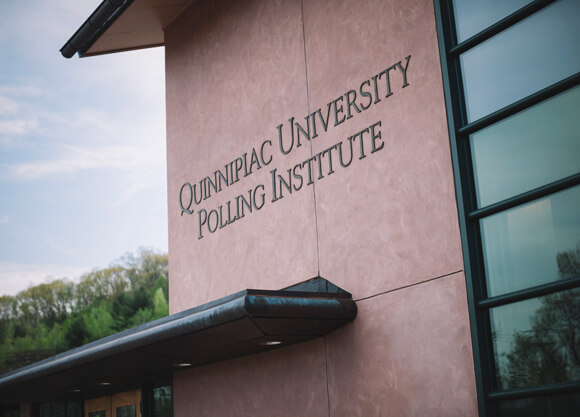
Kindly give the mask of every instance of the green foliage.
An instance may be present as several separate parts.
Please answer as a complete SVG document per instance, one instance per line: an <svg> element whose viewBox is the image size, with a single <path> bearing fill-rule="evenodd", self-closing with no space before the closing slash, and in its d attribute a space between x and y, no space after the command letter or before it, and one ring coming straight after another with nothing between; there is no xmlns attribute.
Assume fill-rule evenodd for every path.
<svg viewBox="0 0 580 417"><path fill-rule="evenodd" d="M153 296L153 306L154 318L157 319L169 315L169 307L167 299L164 292L164 288L157 288Z"/></svg>
<svg viewBox="0 0 580 417"><path fill-rule="evenodd" d="M144 287L139 287L138 289L129 294L127 293L122 293L114 299L112 307L117 330L121 330L129 327L133 327L134 323L143 324L146 316L145 312L151 310L152 304L152 297ZM150 319L146 321L152 321Z"/></svg>
<svg viewBox="0 0 580 417"><path fill-rule="evenodd" d="M140 325L154 320L154 316L152 310L148 308L142 308L137 311L132 317L130 321L130 327L132 327Z"/></svg>
<svg viewBox="0 0 580 417"><path fill-rule="evenodd" d="M168 315L168 279L167 256L142 248L137 256L129 254L115 264L103 269L98 269L83 275L78 283L63 279L28 288L15 296L0 296L0 374L10 370L115 333Z"/></svg>
<svg viewBox="0 0 580 417"><path fill-rule="evenodd" d="M109 311L109 306L106 302L102 302L98 307L94 307L84 312L83 317L88 329L90 333L88 339L93 340L99 339L107 336L115 332L116 326L115 321L112 315Z"/></svg>
<svg viewBox="0 0 580 417"><path fill-rule="evenodd" d="M580 287L547 295L539 299L540 305L530 318L531 330L515 332L510 353L506 354L507 362L507 381L509 386L514 388L572 381L580 379ZM575 249L562 252L557 255L556 259L561 279L580 277L580 243Z"/></svg>
<svg viewBox="0 0 580 417"><path fill-rule="evenodd" d="M67 327L65 334L65 338L70 348L74 347L79 346L88 342L90 334L88 327L83 316L84 315L77 315Z"/></svg>

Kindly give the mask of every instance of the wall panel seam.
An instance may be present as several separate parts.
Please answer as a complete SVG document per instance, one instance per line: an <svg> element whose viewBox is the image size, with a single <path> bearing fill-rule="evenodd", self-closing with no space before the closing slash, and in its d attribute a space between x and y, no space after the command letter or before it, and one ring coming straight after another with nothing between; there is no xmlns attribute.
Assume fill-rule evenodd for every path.
<svg viewBox="0 0 580 417"><path fill-rule="evenodd" d="M463 269L452 272L439 276L431 278L418 282L397 288L392 289L372 295L358 299L353 300L356 302L367 300L372 298L391 293L406 289L428 283L437 280L451 277L452 276L464 272L464 270Z"/></svg>

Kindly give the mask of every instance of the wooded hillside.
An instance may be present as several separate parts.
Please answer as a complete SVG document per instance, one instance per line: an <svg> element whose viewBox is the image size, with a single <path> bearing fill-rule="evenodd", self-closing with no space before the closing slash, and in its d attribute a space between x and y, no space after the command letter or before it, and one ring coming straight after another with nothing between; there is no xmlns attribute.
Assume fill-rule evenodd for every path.
<svg viewBox="0 0 580 417"><path fill-rule="evenodd" d="M28 288L14 296L0 296L0 374L109 335L168 315L168 277L167 254L159 254L149 250L141 250L137 256L128 255L108 268L95 270L82 276L77 284L65 278Z"/></svg>

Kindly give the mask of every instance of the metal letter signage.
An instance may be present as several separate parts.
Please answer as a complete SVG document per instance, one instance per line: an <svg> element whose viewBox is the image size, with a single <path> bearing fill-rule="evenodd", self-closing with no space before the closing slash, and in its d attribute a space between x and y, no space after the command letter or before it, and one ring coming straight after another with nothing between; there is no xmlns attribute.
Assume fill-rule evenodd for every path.
<svg viewBox="0 0 580 417"><path fill-rule="evenodd" d="M274 140L267 139L258 146L225 164L210 174L197 181L183 183L178 194L180 214L192 215L196 212L198 239L222 229L256 211L260 211L267 202L274 203L283 198L331 175L338 169L349 167L355 160L361 160L385 148L381 130L382 121L378 121L356 132L313 156L290 167L282 168L276 167L270 170L271 181L268 188L263 184L253 185L248 191L233 197L217 207L210 208L204 203L210 198L243 179L271 164L276 159L273 142L277 144L281 157L285 157L308 141L314 140L320 135L352 118L394 94L393 89L400 85L400 89L409 86L408 71L411 54L402 61L399 61L362 82L356 90L352 89L306 116L300 122L293 116L275 128Z"/></svg>

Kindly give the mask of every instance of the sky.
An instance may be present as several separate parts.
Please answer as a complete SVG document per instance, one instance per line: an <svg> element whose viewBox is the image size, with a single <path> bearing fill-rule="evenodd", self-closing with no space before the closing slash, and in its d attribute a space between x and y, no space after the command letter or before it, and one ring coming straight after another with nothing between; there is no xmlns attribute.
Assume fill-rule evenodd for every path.
<svg viewBox="0 0 580 417"><path fill-rule="evenodd" d="M60 278L77 279L91 270L107 267L128 253L136 254L141 247L167 252L167 207L165 141L164 49L157 48L85 58L63 58L59 50L102 0L2 0L0 7L0 295L13 295L30 286Z"/></svg>

